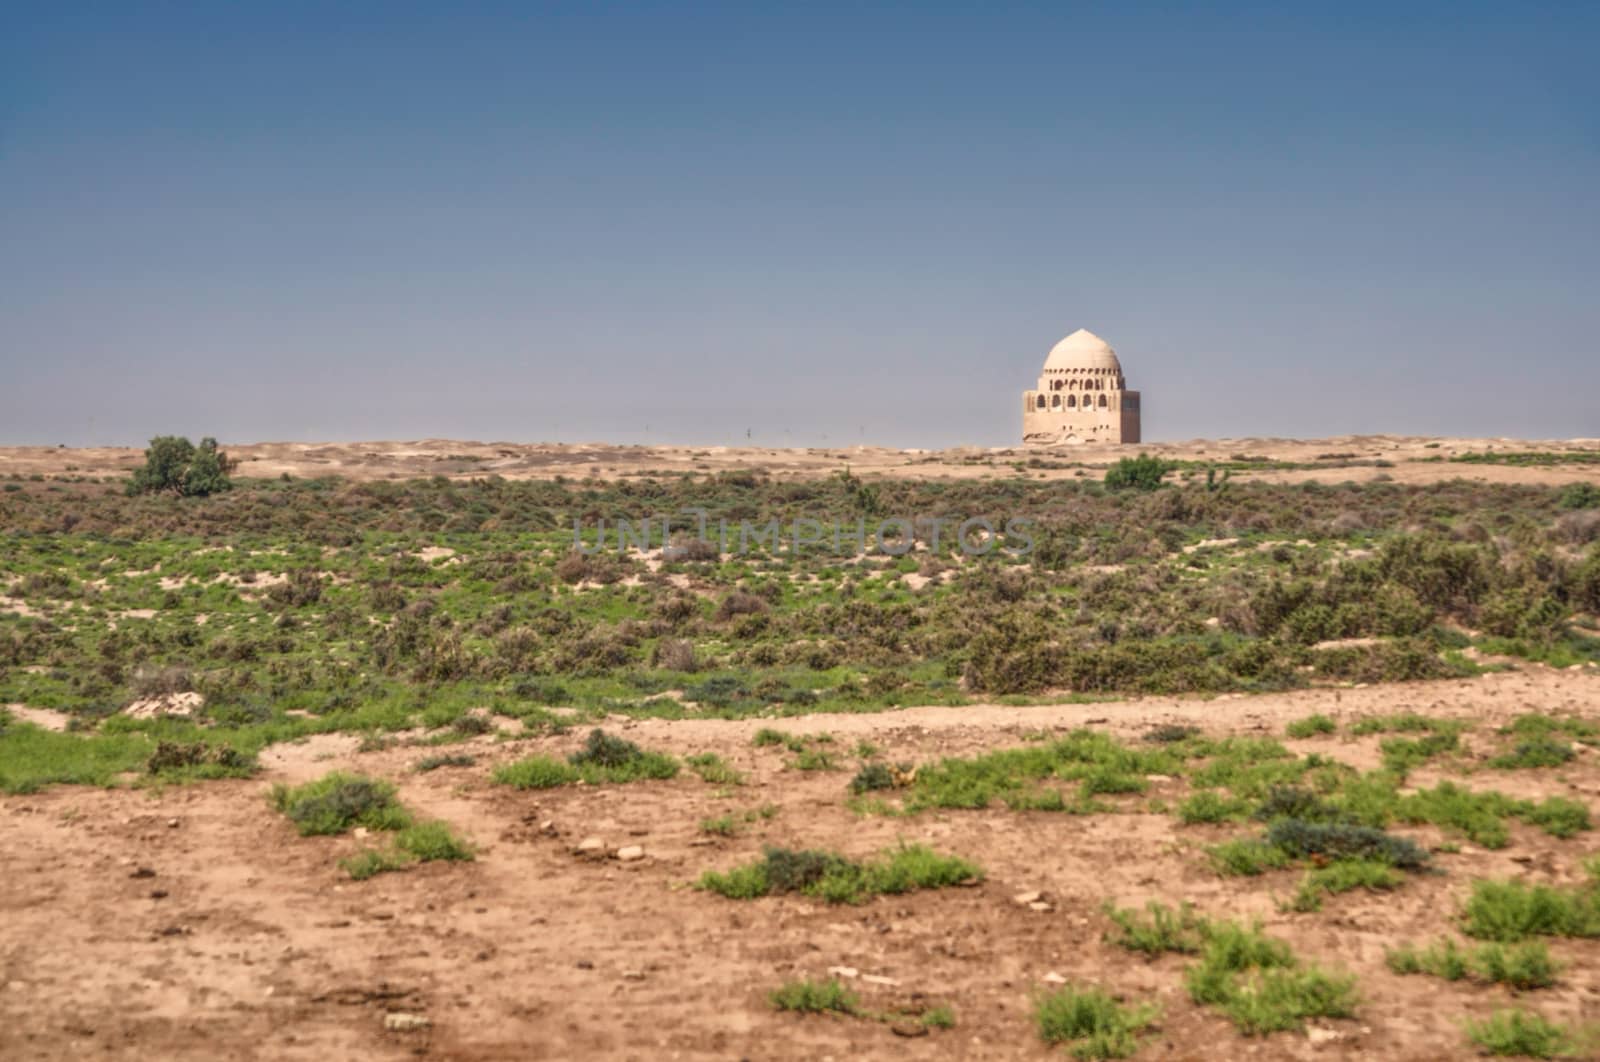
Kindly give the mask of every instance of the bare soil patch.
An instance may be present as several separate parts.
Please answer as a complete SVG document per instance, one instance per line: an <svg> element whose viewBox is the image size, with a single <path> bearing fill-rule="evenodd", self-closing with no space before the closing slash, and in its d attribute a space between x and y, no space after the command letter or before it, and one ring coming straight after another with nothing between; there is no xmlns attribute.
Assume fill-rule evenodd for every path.
<svg viewBox="0 0 1600 1062"><path fill-rule="evenodd" d="M333 736L267 749L259 777L148 790L64 788L0 799L0 1058L255 1058L1053 1058L1029 1022L1030 992L1058 976L1160 1004L1164 1013L1139 1058L1470 1058L1459 1021L1513 1002L1506 989L1389 973L1383 949L1445 933L1474 876L1571 882L1594 834L1561 841L1515 823L1509 848L1438 853L1439 874L1415 876L1393 894L1341 894L1315 914L1280 910L1300 872L1223 879L1207 866L1200 849L1246 828L1185 825L1144 805L1182 784L1162 781L1109 815L988 810L859 817L845 805L856 741L871 741L885 761L922 761L1020 745L1029 735L1086 726L1134 739L1160 723L1194 724L1212 735L1282 736L1285 723L1319 711L1339 721L1342 733L1290 744L1367 767L1374 739L1343 736L1349 721L1409 711L1472 721L1478 733L1526 711L1577 713L1596 720L1600 677L1535 668L1462 681L1212 699L1172 698L1031 707L979 706L771 720L643 720L617 726L632 741L681 756L714 751L746 777L744 786L708 785L688 770L670 781L518 791L490 783L492 765L538 751L564 755L580 745L584 732L508 741L486 735L447 750L472 754L474 764L416 772L426 747L359 752L354 738ZM1190 901L1212 916L1256 916L1306 958L1357 974L1362 1001L1356 1019L1315 1023L1312 1032L1245 1039L1223 1018L1188 1001L1178 956L1150 961L1106 943L1101 903L1139 904ZM481 847L475 863L426 865L356 883L336 863L361 843L352 837L301 837L265 800L272 782L300 782L337 766L392 780L418 816L442 818ZM868 856L905 839L981 863L984 883L837 906L788 895L738 903L686 887L706 869L727 869L776 844ZM954 1006L956 1027L907 1038L886 1023L776 1012L765 993L787 980L843 967L866 1004L887 1009L919 996ZM1600 1019L1600 942L1556 939L1550 949L1567 966L1556 986L1526 998L1548 1016L1574 1022ZM1462 784L1528 795L1566 795L1600 812L1600 755L1590 750L1559 770L1472 773ZM751 744L761 726L833 737L844 770L798 771L783 747ZM726 838L701 831L700 820L771 804L778 810ZM644 849L642 859L581 858L573 850L585 837ZM1441 837L1426 826L1407 833L1427 842Z"/></svg>

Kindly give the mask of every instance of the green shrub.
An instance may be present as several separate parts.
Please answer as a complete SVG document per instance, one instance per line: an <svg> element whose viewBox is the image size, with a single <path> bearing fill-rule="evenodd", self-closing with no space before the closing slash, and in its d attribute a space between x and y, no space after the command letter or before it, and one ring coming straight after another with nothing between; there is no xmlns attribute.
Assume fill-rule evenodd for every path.
<svg viewBox="0 0 1600 1062"><path fill-rule="evenodd" d="M1200 951L1209 927L1206 921L1195 913L1191 905L1184 903L1176 911L1157 901L1149 901L1144 917L1136 910L1120 909L1109 903L1103 909L1121 933L1107 937L1121 947L1154 956L1169 952L1189 954Z"/></svg>
<svg viewBox="0 0 1600 1062"><path fill-rule="evenodd" d="M879 790L895 789L896 783L894 773L884 764L868 764L863 766L852 780L849 787L850 791L857 794Z"/></svg>
<svg viewBox="0 0 1600 1062"><path fill-rule="evenodd" d="M1592 878L1586 884L1567 888L1509 880L1476 880L1463 912L1463 932L1474 938L1512 943L1533 936L1600 937L1600 882Z"/></svg>
<svg viewBox="0 0 1600 1062"><path fill-rule="evenodd" d="M583 748L563 762L547 755L539 754L495 767L491 776L495 782L521 789L558 787L581 780L590 784L624 783L648 779L671 779L679 772L679 764L675 759L664 754L644 750L635 744L597 729L591 732Z"/></svg>
<svg viewBox="0 0 1600 1062"><path fill-rule="evenodd" d="M942 856L921 845L903 845L884 857L859 864L833 852L767 847L762 860L723 873L705 872L696 887L734 899L749 899L773 893L796 892L834 903L859 903L872 896L957 885L981 880L983 873L979 867L956 857Z"/></svg>
<svg viewBox="0 0 1600 1062"><path fill-rule="evenodd" d="M1337 724L1332 718L1323 714L1314 714L1307 717L1290 722L1285 729L1288 737L1299 739L1309 738L1323 734L1331 734L1337 732Z"/></svg>
<svg viewBox="0 0 1600 1062"><path fill-rule="evenodd" d="M1313 966L1302 966L1285 943L1263 935L1259 923L1248 927L1230 922L1210 924L1206 932L1206 942L1199 961L1186 972L1186 986L1195 1003L1219 1007L1246 1035L1303 1028L1305 1019L1313 1017L1349 1017L1356 1003L1353 976L1329 974Z"/></svg>
<svg viewBox="0 0 1600 1062"><path fill-rule="evenodd" d="M1270 869L1280 869L1289 865L1290 857L1282 849L1255 838L1237 838L1211 847L1206 851L1214 868L1221 874L1239 876L1257 876Z"/></svg>
<svg viewBox="0 0 1600 1062"><path fill-rule="evenodd" d="M293 821L301 835L325 835L342 833L358 825L375 830L399 830L410 824L410 816L395 800L395 787L390 783L341 772L333 772L320 779L292 788L279 784L273 787L271 798L274 807Z"/></svg>
<svg viewBox="0 0 1600 1062"><path fill-rule="evenodd" d="M1083 988L1067 985L1051 991L1041 991L1035 995L1033 1017L1041 1038L1048 1044L1068 1044L1073 1057L1081 1059L1111 1059L1132 1057L1139 1049L1139 1033L1153 1022L1158 1012L1154 1005L1125 1006L1101 988Z"/></svg>
<svg viewBox="0 0 1600 1062"><path fill-rule="evenodd" d="M1178 813L1180 821L1186 825L1201 823L1218 823L1242 819L1248 816L1250 809L1249 803L1239 798L1223 796L1211 790L1202 790L1187 797L1179 804Z"/></svg>
<svg viewBox="0 0 1600 1062"><path fill-rule="evenodd" d="M1492 758L1489 762L1489 766L1502 769L1561 767L1575 757L1570 744L1547 737L1540 737L1518 743L1511 752Z"/></svg>
<svg viewBox="0 0 1600 1062"><path fill-rule="evenodd" d="M702 753L687 757L685 761L703 781L715 785L743 785L745 780L742 774L714 753Z"/></svg>
<svg viewBox="0 0 1600 1062"><path fill-rule="evenodd" d="M437 820L423 821L404 828L395 836L395 846L422 862L437 861L472 861L475 857L473 845L456 836L448 824Z"/></svg>
<svg viewBox="0 0 1600 1062"><path fill-rule="evenodd" d="M836 979L820 981L801 979L787 982L769 994L770 1003L778 1010L805 1013L837 1013L847 1015L859 1014L859 1004L857 996Z"/></svg>
<svg viewBox="0 0 1600 1062"><path fill-rule="evenodd" d="M408 866L410 861L403 853L392 850L367 848L340 860L339 864L341 868L345 869L352 879L359 881L366 880L379 874L401 870Z"/></svg>
<svg viewBox="0 0 1600 1062"><path fill-rule="evenodd" d="M1319 910L1324 894L1334 895L1357 889L1372 891L1388 891L1399 887L1403 883L1404 877L1386 862L1368 859L1340 859L1307 872L1291 905L1297 911Z"/></svg>
<svg viewBox="0 0 1600 1062"><path fill-rule="evenodd" d="M1223 1011L1246 1036L1303 1029L1307 1017L1343 1018L1352 1016L1356 1005L1355 980L1353 976L1332 974L1313 968L1269 968L1235 979L1219 1002Z"/></svg>
<svg viewBox="0 0 1600 1062"><path fill-rule="evenodd" d="M494 782L520 789L552 788L573 783L580 779L580 772L568 763L546 755L534 755L517 761L496 766L491 775Z"/></svg>
<svg viewBox="0 0 1600 1062"><path fill-rule="evenodd" d="M1120 459L1107 470L1104 479L1105 486L1112 491L1126 490L1151 491L1161 486L1164 475L1176 466L1172 463L1146 454L1141 454L1137 457Z"/></svg>
<svg viewBox="0 0 1600 1062"><path fill-rule="evenodd" d="M236 466L219 447L215 439L207 437L197 446L182 436L161 436L151 439L145 454L145 464L134 472L126 484L127 494L167 493L178 497L207 495L232 489L232 484L227 474Z"/></svg>
<svg viewBox="0 0 1600 1062"><path fill-rule="evenodd" d="M1534 1012L1516 1009L1496 1011L1484 1020L1467 1020L1465 1027L1467 1037L1480 1051L1491 1055L1548 1059L1572 1056L1577 1049L1575 1038L1570 1030Z"/></svg>
<svg viewBox="0 0 1600 1062"><path fill-rule="evenodd" d="M1379 861L1401 869L1416 869L1426 864L1430 857L1426 851L1408 839L1394 836L1376 828L1340 823L1323 823L1292 819L1281 819L1270 824L1265 840L1267 844L1295 857L1319 856L1343 860L1353 859Z"/></svg>
<svg viewBox="0 0 1600 1062"><path fill-rule="evenodd" d="M476 758L469 754L433 754L424 757L417 763L415 769L419 772L427 772L446 767L462 767L473 766L476 762Z"/></svg>
<svg viewBox="0 0 1600 1062"><path fill-rule="evenodd" d="M1514 813L1529 824L1537 827L1558 838L1568 838L1591 828L1591 824L1587 805L1580 801L1560 796L1552 796L1537 804L1521 803Z"/></svg>

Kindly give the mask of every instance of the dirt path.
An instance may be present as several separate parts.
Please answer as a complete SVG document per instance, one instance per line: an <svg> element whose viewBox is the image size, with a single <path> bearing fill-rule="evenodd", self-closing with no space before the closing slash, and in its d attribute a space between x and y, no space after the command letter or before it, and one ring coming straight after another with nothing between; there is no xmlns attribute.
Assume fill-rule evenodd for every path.
<svg viewBox="0 0 1600 1062"><path fill-rule="evenodd" d="M890 762L1017 745L1026 733L1089 725L1130 737L1159 722L1190 722L1212 733L1281 734L1284 722L1319 710L1342 720L1409 710L1474 720L1478 733L1523 711L1568 711L1600 721L1600 675L1532 669L1467 681L1209 700L1171 699L1032 707L919 708L890 713L741 721L616 722L614 728L644 745L680 754L714 750L747 776L747 785L723 790L687 773L669 782L518 792L488 784L489 765L534 751L569 752L584 735L452 746L478 756L476 765L414 772L426 748L360 753L343 737L270 750L259 778L151 791L60 788L0 803L0 1058L638 1058L1054 1058L1029 1025L1029 992L1052 972L1162 1004L1162 1025L1140 1058L1468 1058L1458 1022L1510 1001L1504 991L1388 973L1383 948L1443 933L1471 877L1489 874L1572 881L1594 834L1560 842L1516 824L1509 849L1440 855L1442 874L1418 877L1392 896L1341 896L1313 915L1277 910L1298 874L1222 880L1205 866L1198 849L1240 828L1181 826L1145 802L1183 792L1182 782L1159 782L1116 814L1081 816L991 810L859 818L844 806L856 741L871 740ZM1180 957L1148 962L1105 944L1101 902L1137 903L1190 900L1210 914L1256 914L1306 956L1360 975L1360 1018L1317 1025L1317 1033L1243 1039L1222 1018L1187 1001ZM312 778L337 766L392 778L417 813L444 818L482 847L474 864L431 864L354 883L336 866L354 838L300 838L263 799L272 781ZM905 839L963 855L987 868L983 885L833 907L789 896L737 903L685 887L704 870L742 863L769 843L868 854ZM957 1026L910 1039L881 1024L774 1013L764 994L787 978L825 976L835 966L896 983L850 982L873 1007L927 1000L952 1004ZM1527 998L1550 1018L1600 1021L1600 945L1558 940L1551 948L1569 966L1558 986ZM1600 813L1600 754L1589 750L1560 772L1479 772L1467 784L1566 793ZM843 771L797 772L782 747L754 748L749 739L759 726L832 735ZM1290 743L1362 766L1376 762L1375 740L1332 737ZM700 819L773 804L779 811L729 839L703 834ZM639 862L577 858L575 844L587 837L646 849ZM426 1016L426 1030L387 1030L392 1013ZM1040 890L1051 909L1032 911L1014 898Z"/></svg>

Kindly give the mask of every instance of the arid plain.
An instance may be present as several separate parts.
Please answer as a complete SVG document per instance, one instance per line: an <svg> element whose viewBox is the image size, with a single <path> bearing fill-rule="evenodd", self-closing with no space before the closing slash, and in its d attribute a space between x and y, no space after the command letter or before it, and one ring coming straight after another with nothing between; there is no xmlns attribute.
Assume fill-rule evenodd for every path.
<svg viewBox="0 0 1600 1062"><path fill-rule="evenodd" d="M234 489L203 498L125 495L140 449L0 449L0 1056L8 1058L1040 1058L1470 1058L1500 1045L1591 1058L1600 1017L1600 620L1600 442L1353 437L1319 440L1244 439L1104 449L796 450L444 442L232 445ZM573 527L688 507L738 523L909 519L914 535L889 549L723 551L681 539L640 550L573 551ZM1038 523L1029 552L932 547L928 516L1024 516ZM1157 485L1106 482L1132 452L1158 459Z"/></svg>

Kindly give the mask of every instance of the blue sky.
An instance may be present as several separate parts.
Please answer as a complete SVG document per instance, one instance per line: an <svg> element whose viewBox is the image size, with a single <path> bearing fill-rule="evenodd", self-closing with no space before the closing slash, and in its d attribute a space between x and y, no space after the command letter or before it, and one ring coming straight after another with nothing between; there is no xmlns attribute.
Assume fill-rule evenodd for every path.
<svg viewBox="0 0 1600 1062"><path fill-rule="evenodd" d="M1379 432L1567 437L1600 435L1600 79L1600 7L1581 4L1238 4L1217 12L1180 4L7 4L0 7L0 443L137 443L156 433L214 434L225 441L408 438L662 442L929 446L1017 442L1021 399L1055 340L1081 326L1108 338L1144 398L1146 439Z"/></svg>

